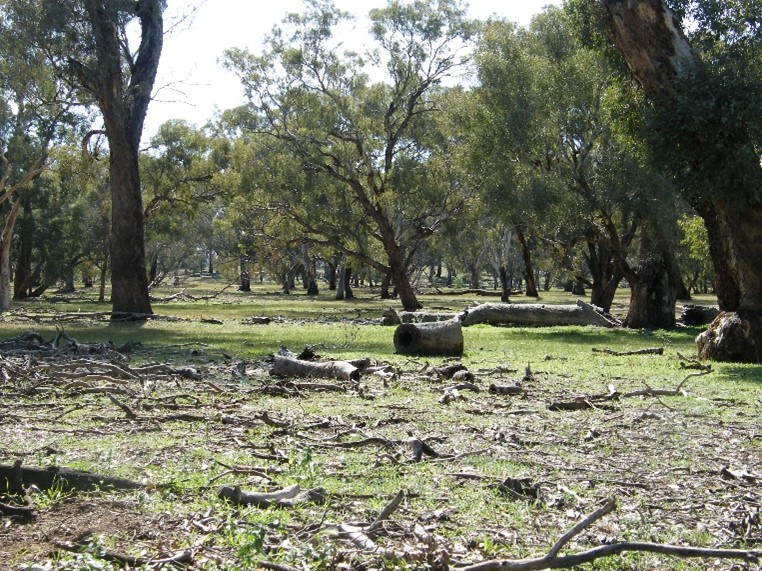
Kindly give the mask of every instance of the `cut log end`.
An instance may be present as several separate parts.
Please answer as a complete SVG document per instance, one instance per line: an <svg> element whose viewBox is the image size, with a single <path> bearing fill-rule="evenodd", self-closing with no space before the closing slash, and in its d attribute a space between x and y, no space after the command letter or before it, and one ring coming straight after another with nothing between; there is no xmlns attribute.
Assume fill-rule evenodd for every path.
<svg viewBox="0 0 762 571"><path fill-rule="evenodd" d="M461 323L457 320L448 320L450 321L417 324L409 323L399 325L395 331L394 338L395 353L406 355L446 356L462 356L464 346Z"/></svg>

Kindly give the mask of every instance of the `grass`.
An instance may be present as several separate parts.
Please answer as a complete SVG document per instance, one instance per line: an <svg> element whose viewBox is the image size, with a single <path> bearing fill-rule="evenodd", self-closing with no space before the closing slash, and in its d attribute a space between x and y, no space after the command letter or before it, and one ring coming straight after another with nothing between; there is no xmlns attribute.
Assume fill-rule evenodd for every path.
<svg viewBox="0 0 762 571"><path fill-rule="evenodd" d="M0 336L7 339L31 328L51 339L60 327L81 343L140 342L130 363L163 362L196 367L204 373L200 382L170 375L128 383L122 398L139 416L132 421L103 394L83 394L35 369L36 363L8 357L0 359L6 380L0 383L0 465L22 458L27 464L60 465L146 481L149 490L131 494L62 495L58 489L40 496L38 517L30 524L12 521L0 530L0 559L26 565L56 561L53 568L120 567L106 558L104 550L141 557L164 557L185 549L193 551L192 569L257 569L262 561L312 569L444 569L455 563L542 555L562 533L607 497L617 497L620 507L569 546L578 551L611 540L661 541L700 546L751 546L762 534L757 514L762 498L752 478L758 477L762 450L757 427L761 406L762 372L755 366L715 364L713 373L686 381L687 396L624 399L586 410L552 412L549 404L617 391L675 387L689 374L678 355L694 356L696 328L667 331L604 330L584 327L520 328L477 326L464 329L466 351L461 361L475 376L480 393L461 388L461 399L442 405L443 388L452 383L430 373L442 359L414 359L393 354L392 329L375 324L387 304L366 294L351 302L276 294L260 289L253 294L227 293L207 303L154 303L155 313L182 319L112 325L89 314L106 310L87 297L29 303L3 317ZM297 352L309 345L326 358L368 357L395 367L399 375L386 381L370 375L340 394L305 390L289 398L267 394L272 384L264 358L283 345ZM217 485L240 485L247 490L271 490L295 484L326 489L327 505L265 510L229 506L216 498ZM398 489L407 497L375 541L403 555L392 559L363 551L335 534L335 524L372 521ZM597 561L589 569L704 569L714 562L632 555ZM526 479L540 490L540 502L503 492L497 485L507 478ZM457 312L477 299L427 295L425 305ZM444 457L411 462L408 438L421 438ZM521 396L489 394L488 385L520 382L528 365L532 372ZM88 537L77 554L31 539L46 536L69 542ZM631 350L664 346L664 355L611 356L592 349ZM188 284L188 294L209 295L219 288L207 280ZM394 444L338 447L371 436ZM573 302L571 297L556 291L542 297L544 303ZM254 315L274 318L270 325L246 325ZM227 473L231 467L249 468L249 472Z"/></svg>

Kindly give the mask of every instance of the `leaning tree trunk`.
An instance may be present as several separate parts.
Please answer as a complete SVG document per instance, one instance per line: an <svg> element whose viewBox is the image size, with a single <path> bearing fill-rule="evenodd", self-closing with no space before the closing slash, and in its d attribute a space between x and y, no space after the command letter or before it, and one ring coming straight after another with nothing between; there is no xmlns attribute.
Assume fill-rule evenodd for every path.
<svg viewBox="0 0 762 571"><path fill-rule="evenodd" d="M709 234L710 250L716 274L717 296L722 313L697 340L701 357L719 360L754 362L762 361L762 263L762 202L757 198L762 171L757 152L747 152L749 138L744 125L737 125L723 152L727 155L711 157L715 163L721 164L724 158L741 166L741 157L748 156L741 173L733 180L713 181L717 187L711 196L693 202L706 224ZM698 65L696 56L672 13L661 0L602 0L610 15L615 44L627 62L634 76L657 107L668 110L676 104L675 93L680 81ZM705 136L707 141L713 140L712 123L709 119ZM702 164L691 165L700 173ZM731 202L727 198L731 191L734 198Z"/></svg>
<svg viewBox="0 0 762 571"><path fill-rule="evenodd" d="M401 249L393 242L387 241L384 245L389 261L389 274L390 280L398 295L405 311L415 311L423 307L418 300L408 274L408 269L404 261L405 257Z"/></svg>

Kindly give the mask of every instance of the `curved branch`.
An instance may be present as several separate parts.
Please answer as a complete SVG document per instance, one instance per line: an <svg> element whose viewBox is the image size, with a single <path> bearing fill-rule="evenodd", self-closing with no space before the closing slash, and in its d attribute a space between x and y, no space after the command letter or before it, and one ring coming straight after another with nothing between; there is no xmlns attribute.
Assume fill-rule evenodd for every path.
<svg viewBox="0 0 762 571"><path fill-rule="evenodd" d="M538 571L549 569L570 568L595 561L600 558L621 554L625 552L645 552L684 558L713 558L741 560L752 563L758 563L762 558L762 551L731 549L719 549L688 547L642 542L624 542L601 546L571 555L557 556L561 549L571 540L592 524L614 510L616 506L614 499L609 499L603 506L584 518L558 539L545 556L536 558L516 560L492 560L460 568L460 571Z"/></svg>

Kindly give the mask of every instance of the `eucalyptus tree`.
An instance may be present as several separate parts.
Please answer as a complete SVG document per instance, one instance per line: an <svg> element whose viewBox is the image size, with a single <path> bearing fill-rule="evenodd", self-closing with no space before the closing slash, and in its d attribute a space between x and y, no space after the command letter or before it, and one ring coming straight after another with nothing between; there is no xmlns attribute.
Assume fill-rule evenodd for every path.
<svg viewBox="0 0 762 571"><path fill-rule="evenodd" d="M227 138L218 136L179 120L172 120L160 126L140 160L144 199L144 214L147 248L150 254L149 281L154 284L186 262L196 249L214 250L210 243L214 234L214 221L228 198L228 189L236 185L237 174L229 168L231 143Z"/></svg>
<svg viewBox="0 0 762 571"><path fill-rule="evenodd" d="M391 0L385 8L371 10L371 37L376 48L364 57L346 50L343 54L335 32L348 24L348 15L336 9L331 1L309 0L303 15L291 14L281 27L274 29L265 52L258 56L243 50L229 50L226 56L226 65L240 76L251 104L252 129L272 137L295 158L304 174L304 188L290 187L292 193L320 192L323 207L298 221L309 241L330 247L388 276L408 311L420 308L409 274L421 244L446 216L457 190L454 183L443 184L431 166L432 148L426 136L437 108L433 96L442 81L457 71L466 60L465 44L475 31L458 0L416 0L409 3ZM333 210L343 213L341 236L326 233L315 221ZM343 236L349 231L360 231L376 243L384 255L379 259ZM369 66L374 76L385 76L381 81L373 82L367 74Z"/></svg>
<svg viewBox="0 0 762 571"><path fill-rule="evenodd" d="M56 74L42 49L27 42L27 37L7 1L0 3L0 209L2 209L3 225L0 235L0 311L10 308L10 248L16 222L23 205L31 202L29 197L19 197L20 193L34 192L32 187L48 165L49 150L85 120L77 112L77 99L75 91Z"/></svg>
<svg viewBox="0 0 762 571"><path fill-rule="evenodd" d="M707 226L711 253L716 275L716 288L721 315L698 340L701 356L723 360L758 362L762 359L762 212L762 164L760 160L762 143L762 4L748 0L721 2L705 0L677 0L667 3L660 0L605 0L602 4L606 11L613 40L639 84L652 103L650 126L654 154L677 180L683 194L699 213Z"/></svg>
<svg viewBox="0 0 762 571"><path fill-rule="evenodd" d="M56 68L56 74L78 88L84 102L94 103L100 110L109 144L109 161L112 208L111 238L112 304L115 317L122 313L151 314L145 262L143 212L138 161L139 147L145 117L151 97L163 43L163 18L164 0L79 0L68 2L53 0L3 0L3 9L13 28L24 37L24 45L44 51L48 64ZM139 46L134 51L130 45L130 39L139 38Z"/></svg>
<svg viewBox="0 0 762 571"><path fill-rule="evenodd" d="M675 286L673 256L668 241L657 233L665 224L651 207L654 197L668 195L668 184L647 166L642 145L621 124L630 106L638 106L619 69L611 66L607 59L578 41L566 12L551 7L535 18L529 30L520 30L500 21L488 25L478 56L480 84L478 90L484 108L482 144L492 150L484 155L497 173L494 189L512 203L547 213L554 202L561 203L568 234L576 234L589 244L588 266L593 277L594 295L605 306L610 305L618 274L624 277L631 285L631 301L627 321L630 327L665 327L674 326ZM639 249L634 248L635 232L640 236Z"/></svg>
<svg viewBox="0 0 762 571"><path fill-rule="evenodd" d="M15 253L13 293L15 299L37 297L63 279L65 289L73 290L75 273L84 267L105 269L109 255L108 250L109 219L108 202L107 165L101 161L93 161L83 155L80 145L57 145L50 152L49 167L33 184L31 190L20 195L22 209L19 218Z"/></svg>

